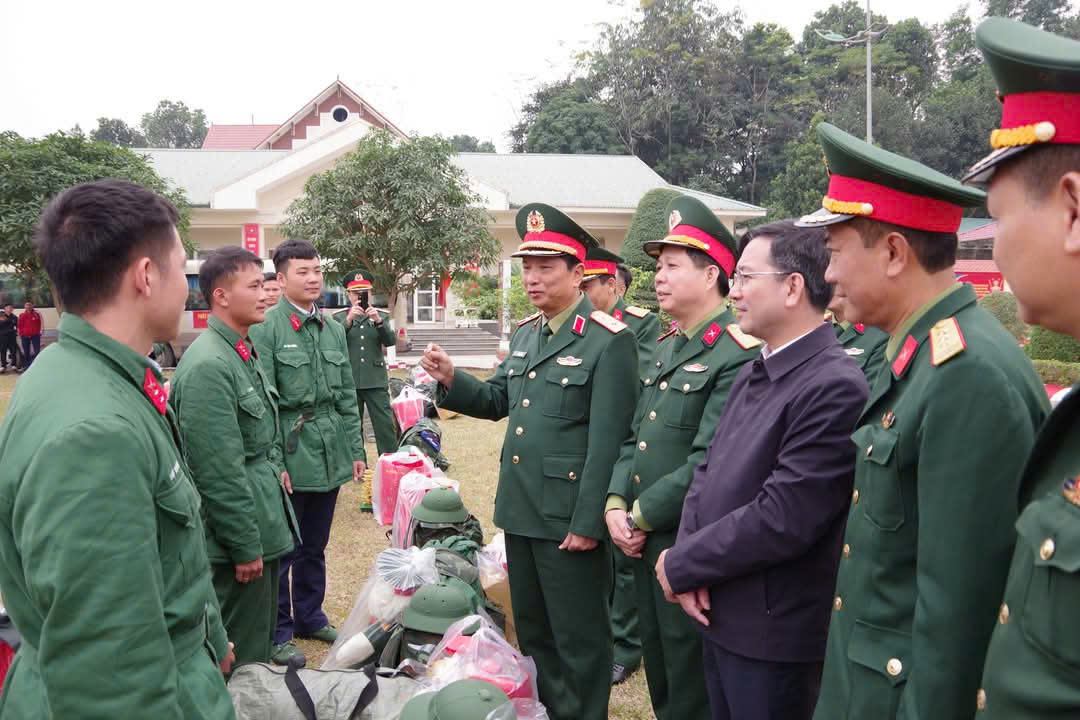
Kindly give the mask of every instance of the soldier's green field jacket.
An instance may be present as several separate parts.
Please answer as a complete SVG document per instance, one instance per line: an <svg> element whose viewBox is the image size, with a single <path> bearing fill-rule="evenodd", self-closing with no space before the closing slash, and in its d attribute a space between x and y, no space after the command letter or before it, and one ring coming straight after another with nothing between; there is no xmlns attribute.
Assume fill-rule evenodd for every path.
<svg viewBox="0 0 1080 720"><path fill-rule="evenodd" d="M538 314L522 322L510 341L510 354L485 383L458 369L451 387L440 405L472 416L494 420L510 416L502 450L494 520L506 532L539 539L562 541L569 532L595 539L607 537L603 514L611 471L621 444L629 433L638 388L636 339L624 324L597 310L584 295L557 331L542 345L542 317Z"/></svg>
<svg viewBox="0 0 1080 720"><path fill-rule="evenodd" d="M294 547L290 505L280 479L283 463L279 438L276 394L255 354L258 349L212 314L207 328L186 351L172 380L169 402L175 413L182 433L187 463L203 501L209 559L213 563L245 564L261 557L267 561L282 557Z"/></svg>
<svg viewBox="0 0 1080 720"><path fill-rule="evenodd" d="M358 318L347 328L344 323L350 310L346 309L332 314L333 319L340 323L345 330L353 381L356 389L386 388L388 384L388 378L383 348L392 346L397 342L390 316L380 311L381 323L378 327L367 317Z"/></svg>
<svg viewBox="0 0 1080 720"><path fill-rule="evenodd" d="M863 372L871 389L878 374L885 361L885 352L889 337L887 333L874 327L848 323L836 323L834 327L840 344L844 347L845 351L856 363Z"/></svg>
<svg viewBox="0 0 1080 720"><path fill-rule="evenodd" d="M733 312L723 309L696 329L692 337L669 334L658 344L652 362L641 377L641 392L630 435L624 443L612 473L609 493L622 499L626 507L633 509L636 523L644 529L660 533L677 531L683 502L695 468L704 458L725 405L730 387L742 365L760 354L761 342L739 332Z"/></svg>
<svg viewBox="0 0 1080 720"><path fill-rule="evenodd" d="M261 362L279 397L279 436L285 463L294 491L327 492L351 480L353 460L366 461L355 390L352 379L344 330L340 324L326 319L320 312L305 316L282 295L277 305L267 311L265 322L251 327L250 334L259 350Z"/></svg>
<svg viewBox="0 0 1080 720"><path fill-rule="evenodd" d="M999 608L986 660L982 689L975 696L980 718L1041 720L1076 716L1080 707L1080 624L1075 617L1080 606L1080 384L1068 393L1041 429L1021 478L1021 514L1016 523L1017 540L1003 601Z"/></svg>
<svg viewBox="0 0 1080 720"><path fill-rule="evenodd" d="M856 473L827 644L825 666L815 720L973 717L986 647L995 621L1016 536L1020 470L1049 407L1046 394L1031 365L1010 334L977 303L971 285L954 286L919 311L892 335L886 357L855 433Z"/></svg>
<svg viewBox="0 0 1080 720"><path fill-rule="evenodd" d="M4 683L0 715L5 720L80 718L229 719L234 713L214 656L227 651L205 547L199 497L182 458L178 430L167 406L160 371L141 355L97 331L79 317L65 313L59 325L59 342L45 350L19 384L0 431L0 585L6 607L25 640Z"/></svg>
<svg viewBox="0 0 1080 720"><path fill-rule="evenodd" d="M628 306L620 296L612 310L611 315L626 324L635 335L638 345L638 361L642 374L646 371L652 361L652 357L657 348L656 342L660 335L660 324L658 315L644 308L633 306Z"/></svg>

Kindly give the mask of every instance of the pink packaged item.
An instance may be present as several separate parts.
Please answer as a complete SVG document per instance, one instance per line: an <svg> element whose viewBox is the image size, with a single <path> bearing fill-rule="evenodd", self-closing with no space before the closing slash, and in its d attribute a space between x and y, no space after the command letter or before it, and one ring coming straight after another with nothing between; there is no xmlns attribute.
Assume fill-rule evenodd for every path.
<svg viewBox="0 0 1080 720"><path fill-rule="evenodd" d="M407 386L391 402L391 406L399 425L401 433L414 425L424 414L426 397L414 388Z"/></svg>
<svg viewBox="0 0 1080 720"><path fill-rule="evenodd" d="M430 476L434 470L434 465L428 457L415 448L410 446L398 452L382 454L377 461L372 482L372 502L374 518L381 525L389 525L393 522L400 482L405 475L414 472Z"/></svg>
<svg viewBox="0 0 1080 720"><path fill-rule="evenodd" d="M402 478L399 485L397 502L394 515L391 538L392 547L407 549L412 543L411 531L412 525L412 509L420 503L427 492L437 487L448 487L460 493L460 484L444 475L440 470L436 469L426 475L420 472L409 473Z"/></svg>

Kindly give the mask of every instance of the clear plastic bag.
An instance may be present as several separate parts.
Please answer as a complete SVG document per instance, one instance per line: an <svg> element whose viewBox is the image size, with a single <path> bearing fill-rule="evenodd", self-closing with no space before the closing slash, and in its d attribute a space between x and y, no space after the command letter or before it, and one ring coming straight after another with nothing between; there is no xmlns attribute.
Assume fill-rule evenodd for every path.
<svg viewBox="0 0 1080 720"><path fill-rule="evenodd" d="M420 503L427 492L438 487L448 487L459 493L460 484L435 469L430 476L419 473L410 473L404 476L400 482L391 535L391 545L396 548L406 548L412 545L412 509Z"/></svg>
<svg viewBox="0 0 1080 720"><path fill-rule="evenodd" d="M505 535L501 530L492 538L491 542L479 550L476 557L481 581L484 585L493 585L508 578L508 569L505 545Z"/></svg>
<svg viewBox="0 0 1080 720"><path fill-rule="evenodd" d="M396 452L383 454L377 459L372 482L372 502L374 518L381 525L392 525L400 482L403 477L411 472L419 472L430 476L434 469L434 463L421 451L409 445Z"/></svg>
<svg viewBox="0 0 1080 720"><path fill-rule="evenodd" d="M535 663L531 658L523 655L511 645L488 618L480 615L470 615L451 625L429 658L427 675L421 681L426 690L439 690L454 681L469 678L483 680L497 686L513 700L525 700L538 701ZM478 623L480 628L468 634Z"/></svg>
<svg viewBox="0 0 1080 720"><path fill-rule="evenodd" d="M403 433L425 415L425 404L430 401L423 393L411 386L406 385L398 395L391 402L391 406L397 420L401 432Z"/></svg>
<svg viewBox="0 0 1080 720"><path fill-rule="evenodd" d="M390 548L377 555L374 569L358 595L355 604L322 666L323 669L339 669L357 666L376 657L380 649L380 644L385 644L408 605L415 590L422 585L438 582L439 574L436 564L436 551L432 549L422 550L415 548L405 550Z"/></svg>

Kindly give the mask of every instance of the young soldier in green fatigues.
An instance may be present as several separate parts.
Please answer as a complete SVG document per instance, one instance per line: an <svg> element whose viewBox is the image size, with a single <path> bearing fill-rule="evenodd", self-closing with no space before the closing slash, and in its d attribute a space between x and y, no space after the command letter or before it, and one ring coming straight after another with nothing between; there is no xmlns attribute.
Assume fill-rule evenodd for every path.
<svg viewBox="0 0 1080 720"><path fill-rule="evenodd" d="M333 317L345 327L352 375L355 384L359 414L362 420L366 406L375 434L378 454L393 452L397 449L397 438L388 392L388 377L382 348L394 346L396 338L389 314L370 305L370 297L373 287L370 275L358 270L350 275L346 288L351 304L351 308L334 313ZM369 299L366 308L361 307L361 299L365 296Z"/></svg>
<svg viewBox="0 0 1080 720"><path fill-rule="evenodd" d="M976 305L973 288L955 283L953 269L962 208L982 203L984 195L922 165L869 145L824 122L817 128L832 177L822 210L801 220L808 226L826 226L831 261L825 277L846 300L847 319L878 327L890 334L885 360L853 438L857 453L854 488L839 571L816 720L843 718L954 718L971 716L983 660L1014 540L1019 468L1048 409L1046 393L1021 349L997 320Z"/></svg>
<svg viewBox="0 0 1080 720"><path fill-rule="evenodd" d="M539 694L552 720L606 720L613 656L608 606L611 560L605 541L603 510L610 471L629 429L637 394L636 340L625 324L596 309L580 291L586 249L597 241L565 214L550 206L537 203L525 205L517 214L517 230L523 241L515 255L523 257L522 277L529 299L540 311L521 322L510 343L510 354L487 383L455 369L446 352L434 345L426 351L421 364L445 388L441 407L493 420L510 417L502 452L494 521L505 530L510 584L516 630L522 651L537 661Z"/></svg>
<svg viewBox="0 0 1080 720"><path fill-rule="evenodd" d="M656 291L661 308L677 319L679 329L665 333L641 378L642 389L629 438L624 443L612 474L605 519L614 542L629 560L634 571L649 693L658 720L686 720L711 717L701 662L701 639L681 606L667 601L653 571L659 554L675 543L684 498L696 466L703 460L739 367L759 354L760 342L741 332L725 301L737 255L735 239L701 201L685 196L674 199L668 208L670 232L664 239L646 243L644 251L657 258Z"/></svg>
<svg viewBox="0 0 1080 720"><path fill-rule="evenodd" d="M993 256L1015 294L1023 321L1080 338L1080 185L1080 44L1019 23L992 17L976 30L976 43L984 55L1003 98L1002 128L992 134L993 153L974 167L968 180L989 184L988 208L998 222ZM1016 523L1017 540L1008 579L988 649L982 683L974 699L978 718L1045 720L1077 716L1080 705L1080 629L1076 616L1080 603L1080 394L1074 385L1041 429L1020 480L1020 516Z"/></svg>
<svg viewBox="0 0 1080 720"><path fill-rule="evenodd" d="M147 718L231 720L235 714L222 677L233 661L214 595L197 493L184 462L179 433L159 368L146 358L153 344L176 339L188 291L184 270L186 255L175 228L179 215L170 203L142 187L109 179L80 185L55 197L42 216L34 246L64 307L57 343L46 349L19 383L0 431L0 581L7 610L25 640L4 680L0 717L9 720L43 720L54 718Z"/></svg>
<svg viewBox="0 0 1080 720"><path fill-rule="evenodd" d="M185 444L186 458L203 501L208 552L223 621L239 662L269 662L276 623L280 558L293 549L293 520L286 491L291 489L278 442L278 404L247 330L265 319L262 260L243 248L232 246L210 252L199 270L199 283L211 311L207 328L186 351L172 380L169 402L175 412Z"/></svg>
<svg viewBox="0 0 1080 720"><path fill-rule="evenodd" d="M326 583L325 556L339 488L351 478L357 482L363 475L366 458L344 329L336 322L327 322L316 303L323 290L321 262L313 246L305 241L290 240L275 248L272 259L284 289L278 304L266 312L266 320L250 329L265 370L280 399L279 441L293 490L290 498L299 528L302 544L281 559L277 628L272 659L283 665L299 653L293 640L294 634L332 643L337 635L322 609Z"/></svg>
<svg viewBox="0 0 1080 720"><path fill-rule="evenodd" d="M829 312L838 340L845 350L863 372L871 388L877 375L884 363L888 335L878 328L868 326L862 323L853 323L845 319L846 298L834 295L829 307Z"/></svg>
<svg viewBox="0 0 1080 720"><path fill-rule="evenodd" d="M648 367L659 336L659 321L656 315L643 308L628 306L617 293L617 267L624 261L621 257L602 248L591 248L587 251L582 288L594 306L628 325L637 339L640 372L644 373ZM622 683L639 667L642 655L633 567L628 557L613 544L611 550L613 561L613 580L610 604L611 625L614 643L614 661L612 675L612 684Z"/></svg>

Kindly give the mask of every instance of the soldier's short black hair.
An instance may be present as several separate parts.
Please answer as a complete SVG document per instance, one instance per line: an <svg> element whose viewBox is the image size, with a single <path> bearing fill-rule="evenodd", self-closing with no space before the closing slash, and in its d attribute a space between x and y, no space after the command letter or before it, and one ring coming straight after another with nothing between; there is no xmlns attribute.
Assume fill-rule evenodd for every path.
<svg viewBox="0 0 1080 720"><path fill-rule="evenodd" d="M626 265L621 263L617 265L618 278L619 277L627 291L631 288L633 279L631 269Z"/></svg>
<svg viewBox="0 0 1080 720"><path fill-rule="evenodd" d="M256 266L261 270L264 264L262 259L250 251L240 246L227 246L207 252L199 273L199 286L207 304L212 307L213 291L223 285L225 281L241 269L248 266Z"/></svg>
<svg viewBox="0 0 1080 720"><path fill-rule="evenodd" d="M268 282L272 281L276 282L278 281L277 272L264 272L264 282Z"/></svg>
<svg viewBox="0 0 1080 720"><path fill-rule="evenodd" d="M1024 186L1029 198L1037 202L1044 200L1064 174L1071 172L1080 172L1080 145L1066 145L1058 144L1031 148L1008 159L1003 165L1013 169Z"/></svg>
<svg viewBox="0 0 1080 720"><path fill-rule="evenodd" d="M721 297L726 298L730 290L729 280L727 274L717 261L705 252L695 248L686 247L685 249L688 256L695 267L699 269L704 269L711 265L718 267L719 273L717 279L717 288Z"/></svg>
<svg viewBox="0 0 1080 720"><path fill-rule="evenodd" d="M826 231L820 227L798 227L794 220L788 219L757 226L745 233L740 244L740 252L754 239L763 237L770 239L770 259L778 271L802 275L808 299L812 307L824 312L833 296L833 286L825 281L825 272L829 263L829 256L826 246Z"/></svg>
<svg viewBox="0 0 1080 720"><path fill-rule="evenodd" d="M77 314L96 310L115 296L121 279L131 264L141 257L148 257L157 265L162 266L175 246L175 228L180 214L169 201L144 187L122 180L100 180L77 185L62 192L51 200L41 215L33 241L35 249L65 310Z"/></svg>
<svg viewBox="0 0 1080 720"><path fill-rule="evenodd" d="M272 259L275 269L278 273L286 273L289 261L297 259L310 260L319 258L318 252L309 241L297 239L290 239L278 246L272 254Z"/></svg>
<svg viewBox="0 0 1080 720"><path fill-rule="evenodd" d="M937 273L955 265L958 246L958 237L956 233L935 232L907 227L868 218L853 218L850 223L860 236L865 247L873 247L877 241L891 233L897 233L903 236L912 249L919 264L929 273Z"/></svg>

